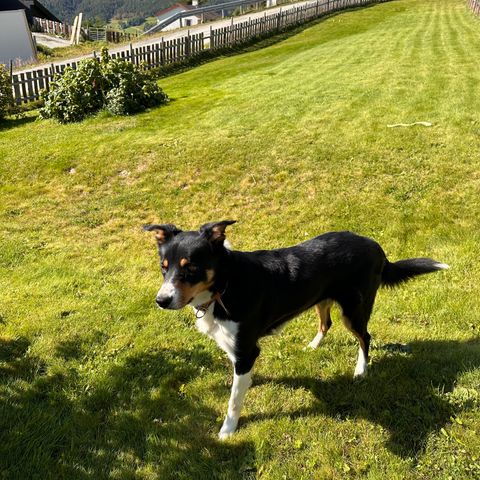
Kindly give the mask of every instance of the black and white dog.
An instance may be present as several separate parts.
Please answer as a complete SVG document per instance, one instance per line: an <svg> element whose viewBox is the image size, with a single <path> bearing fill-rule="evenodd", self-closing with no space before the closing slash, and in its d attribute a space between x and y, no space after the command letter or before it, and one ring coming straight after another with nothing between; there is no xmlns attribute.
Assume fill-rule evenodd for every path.
<svg viewBox="0 0 480 480"><path fill-rule="evenodd" d="M244 252L229 250L225 245L225 229L235 221L205 223L198 231L182 231L172 224L146 225L145 230L155 232L164 280L156 298L157 305L165 309L180 309L187 305L192 306L197 317L196 324L199 330L212 338L227 354L234 366L234 376L227 414L219 434L219 438L226 438L236 430L245 394L251 383L252 368L260 352L258 341L261 337L274 333L285 323L307 309L314 307L319 317L319 331L308 346L313 349L317 348L331 326L330 310L334 302L340 306L344 323L358 340L360 345L354 377L366 374L370 337L367 326L378 288L382 285L393 286L418 275L448 268L448 265L426 258L416 258L390 263L379 244L372 240L349 232L335 232L327 233L289 248Z"/></svg>

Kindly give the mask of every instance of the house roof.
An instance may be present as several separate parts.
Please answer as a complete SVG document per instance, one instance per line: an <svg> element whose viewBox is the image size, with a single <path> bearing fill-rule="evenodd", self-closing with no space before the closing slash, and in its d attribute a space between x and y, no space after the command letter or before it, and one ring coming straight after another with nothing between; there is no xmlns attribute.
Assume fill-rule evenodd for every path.
<svg viewBox="0 0 480 480"><path fill-rule="evenodd" d="M0 2L0 11L4 11L17 10L24 9L26 8L24 4L23 4L18 0L2 0L2 2Z"/></svg>
<svg viewBox="0 0 480 480"><path fill-rule="evenodd" d="M22 9L26 11L27 18L30 23L33 17L37 17L58 22L61 21L54 15L45 7L37 0L1 0L0 5L0 11L18 10Z"/></svg>
<svg viewBox="0 0 480 480"><path fill-rule="evenodd" d="M178 3L156 13L155 16L158 17L163 16L173 10L177 9L183 11L191 10L193 8L191 5L187 5L179 3Z"/></svg>

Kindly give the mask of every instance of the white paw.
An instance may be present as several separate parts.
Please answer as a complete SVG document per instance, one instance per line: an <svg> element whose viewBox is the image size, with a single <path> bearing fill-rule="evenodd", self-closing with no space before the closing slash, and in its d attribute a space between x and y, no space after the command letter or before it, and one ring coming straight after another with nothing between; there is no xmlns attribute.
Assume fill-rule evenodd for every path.
<svg viewBox="0 0 480 480"><path fill-rule="evenodd" d="M354 372L354 376L353 374L354 379L359 379L365 377L367 373L367 368L365 365L363 368L359 368L357 367Z"/></svg>
<svg viewBox="0 0 480 480"><path fill-rule="evenodd" d="M227 415L219 433L219 439L223 440L228 438L228 437L232 436L236 429L238 422L238 418L236 419L231 417Z"/></svg>
<svg viewBox="0 0 480 480"><path fill-rule="evenodd" d="M354 379L357 378L361 378L365 376L367 372L368 363L368 359L365 356L361 348L360 350L359 348L358 355L356 366L354 372Z"/></svg>
<svg viewBox="0 0 480 480"><path fill-rule="evenodd" d="M324 334L319 332L309 344L305 347L302 349L305 351L310 349L313 350L317 349L323 339L324 335L322 335Z"/></svg>
<svg viewBox="0 0 480 480"><path fill-rule="evenodd" d="M234 432L228 432L221 430L220 431L218 435L218 438L221 440L225 440L232 436Z"/></svg>

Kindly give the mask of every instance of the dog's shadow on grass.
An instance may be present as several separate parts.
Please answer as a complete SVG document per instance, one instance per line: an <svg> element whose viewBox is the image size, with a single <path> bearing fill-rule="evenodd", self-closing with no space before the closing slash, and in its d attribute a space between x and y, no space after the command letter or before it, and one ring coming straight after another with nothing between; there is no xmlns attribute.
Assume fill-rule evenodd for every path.
<svg viewBox="0 0 480 480"><path fill-rule="evenodd" d="M215 435L220 423L215 420L218 414L193 393L184 391L189 382L201 374L202 368L222 368L220 362L203 349L181 350L156 349L148 352L132 354L117 363L113 358L108 367L87 384L77 369L62 370L58 373L48 370L37 358L30 355L28 341L23 339L7 341L0 340L0 469L9 478L64 478L75 479L138 478L152 474L157 478L220 478L239 479L249 475L254 459L254 448L251 442L221 443ZM57 345L56 351L61 358L78 358L81 349L70 343Z"/></svg>
<svg viewBox="0 0 480 480"><path fill-rule="evenodd" d="M309 376L270 378L258 378L256 384L276 383L293 388L303 388L312 392L316 400L315 405L310 408L288 413L289 417L327 415L338 419L355 418L363 418L380 425L391 435L386 446L395 454L403 458L414 457L423 452L428 435L432 432L437 432L449 422L461 410L473 408L468 399L457 398L453 392L458 379L462 374L480 366L480 342L430 341L417 341L410 344L410 353L391 352L376 360L375 349L372 353L373 361L366 378L357 381L345 375L325 381ZM243 421L254 421L263 417L253 415Z"/></svg>

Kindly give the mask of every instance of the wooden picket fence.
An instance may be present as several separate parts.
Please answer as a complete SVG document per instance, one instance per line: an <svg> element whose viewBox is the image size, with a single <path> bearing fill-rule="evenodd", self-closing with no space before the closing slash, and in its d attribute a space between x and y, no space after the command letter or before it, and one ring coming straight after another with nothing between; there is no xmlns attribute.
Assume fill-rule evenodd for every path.
<svg viewBox="0 0 480 480"><path fill-rule="evenodd" d="M89 27L85 29L85 33L88 39L94 41L104 41L114 43L118 43L135 39L139 36L136 34L132 34L124 32L102 28Z"/></svg>
<svg viewBox="0 0 480 480"><path fill-rule="evenodd" d="M242 22L225 27L216 28L210 27L210 31L207 35L203 33L193 34L188 33L184 36L176 39L168 40L161 39L148 45L135 47L131 44L123 49L110 54L110 58L119 58L133 63L147 69L161 67L184 62L208 50L216 51L233 47L260 38L273 35L327 14L340 10L375 3L381 3L389 0L318 0L314 2L272 14L265 13L263 17ZM61 63L12 74L12 85L15 102L19 104L39 100L43 90L49 90L50 83L57 76L61 75L67 66L76 69L78 61Z"/></svg>
<svg viewBox="0 0 480 480"><path fill-rule="evenodd" d="M480 0L468 0L469 5L474 14L479 15L480 15Z"/></svg>
<svg viewBox="0 0 480 480"><path fill-rule="evenodd" d="M33 17L33 30L49 34L53 34L62 36L66 38L70 38L72 31L72 26L66 24L45 19L36 17Z"/></svg>

